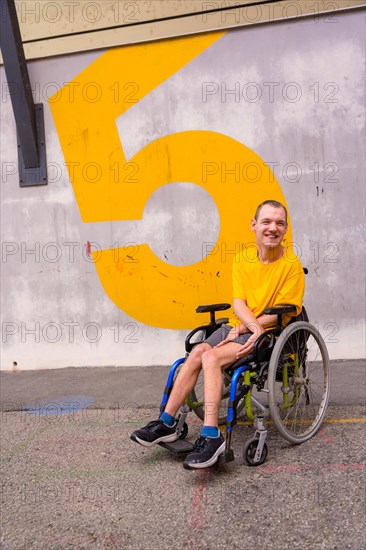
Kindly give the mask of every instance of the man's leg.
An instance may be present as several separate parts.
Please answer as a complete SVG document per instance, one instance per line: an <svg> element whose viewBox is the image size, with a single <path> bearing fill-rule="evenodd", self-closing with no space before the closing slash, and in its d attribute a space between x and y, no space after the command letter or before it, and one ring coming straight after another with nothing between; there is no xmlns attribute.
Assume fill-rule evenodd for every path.
<svg viewBox="0 0 366 550"><path fill-rule="evenodd" d="M187 359L183 364L174 384L163 414L158 420L150 422L145 427L135 431L130 436L132 440L146 447L151 447L160 442L173 442L180 436L176 432L176 426L175 415L187 396L195 386L199 373L202 367L202 355L212 348L209 344L203 343L196 346L192 351Z"/></svg>
<svg viewBox="0 0 366 550"><path fill-rule="evenodd" d="M203 343L196 346L192 351L185 362L183 364L176 379L167 403L165 408L165 412L174 417L182 404L186 398L195 386L199 373L202 367L202 356L210 350L212 349L210 345Z"/></svg>
<svg viewBox="0 0 366 550"><path fill-rule="evenodd" d="M194 388L196 384L199 373L202 367L202 359L205 354L213 349L219 343L226 339L230 331L230 327L223 325L212 333L205 342L194 347L192 351L180 370L165 408L165 412L174 417L185 399Z"/></svg>
<svg viewBox="0 0 366 550"><path fill-rule="evenodd" d="M204 425L211 426L218 426L218 416L222 394L223 384L222 370L232 364L236 361L236 354L241 344L232 342L218 348L214 348L204 353L202 357L202 366L204 374L204 396L205 410Z"/></svg>
<svg viewBox="0 0 366 550"><path fill-rule="evenodd" d="M186 469L206 468L216 463L219 457L225 451L225 441L218 428L218 415L222 394L223 379L222 378L222 370L226 367L235 362L238 348L241 344L230 342L221 347L212 349L205 352L202 356L202 366L204 374L204 394L205 412L204 425L201 432L201 436L194 451L187 456L183 464Z"/></svg>

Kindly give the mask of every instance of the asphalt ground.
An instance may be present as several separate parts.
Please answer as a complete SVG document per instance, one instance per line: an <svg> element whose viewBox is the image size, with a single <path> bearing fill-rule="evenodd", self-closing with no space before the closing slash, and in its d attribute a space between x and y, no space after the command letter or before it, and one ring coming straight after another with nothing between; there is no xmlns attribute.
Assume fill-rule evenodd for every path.
<svg viewBox="0 0 366 550"><path fill-rule="evenodd" d="M366 549L365 512L366 463L365 456L365 364L361 361L332 363L332 392L325 422L316 436L300 446L292 446L281 437L270 422L268 438L269 455L263 466L249 467L242 460L242 444L253 435L253 426L243 419L233 432L234 462L200 471L187 471L182 468L182 460L159 447L146 449L129 440L129 433L156 416L168 367L132 369L69 369L1 374L2 518L1 548L5 550L39 548L66 550L76 548L152 550L185 548L192 550L241 549L255 546L263 549ZM192 414L189 418L189 439L193 441L199 434L201 422Z"/></svg>

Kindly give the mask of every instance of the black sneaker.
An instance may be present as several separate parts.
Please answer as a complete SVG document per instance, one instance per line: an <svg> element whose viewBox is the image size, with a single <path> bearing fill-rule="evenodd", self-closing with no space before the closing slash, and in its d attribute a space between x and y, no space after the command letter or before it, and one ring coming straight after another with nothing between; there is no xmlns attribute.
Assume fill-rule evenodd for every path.
<svg viewBox="0 0 366 550"><path fill-rule="evenodd" d="M217 461L219 457L225 450L225 441L221 433L220 436L216 438L201 437L196 441L194 451L187 456L183 463L183 467L186 469L194 469L205 468L214 465Z"/></svg>
<svg viewBox="0 0 366 550"><path fill-rule="evenodd" d="M140 429L133 432L130 436L132 440L146 447L151 447L156 444L162 442L172 442L178 439L179 435L176 430L177 426L177 422L172 426L174 427L169 427L160 420L149 422L146 426Z"/></svg>

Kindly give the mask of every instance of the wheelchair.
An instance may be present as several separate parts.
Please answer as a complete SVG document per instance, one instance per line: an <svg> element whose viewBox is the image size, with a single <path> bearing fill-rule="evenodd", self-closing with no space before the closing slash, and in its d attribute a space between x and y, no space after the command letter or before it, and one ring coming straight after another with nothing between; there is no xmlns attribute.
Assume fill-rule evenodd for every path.
<svg viewBox="0 0 366 550"><path fill-rule="evenodd" d="M219 465L234 461L234 453L231 447L233 429L239 419L245 417L254 423L255 432L253 437L244 443L242 453L244 462L251 466L257 466L264 463L268 454L268 448L266 443L267 431L267 420L271 421L279 433L291 444L300 444L308 440L319 430L326 412L330 390L330 377L329 358L323 338L315 327L310 323L304 306L299 316L293 318L285 328L282 322L283 315L297 310L293 304L264 309L263 314L277 315L278 322L276 327L265 332L256 340L252 353L223 370L223 390L219 414L219 425L226 425L226 450L219 458ZM186 356L175 361L170 369L160 408L160 414L164 411L170 392L179 369L194 346L202 342L220 326L228 322L227 318L215 319L215 313L230 308L230 304L201 305L197 308L196 313L210 313L210 323L197 327L188 334L185 343ZM192 410L202 421L204 417L203 386L203 375L202 370L194 389L186 399L180 410L177 427L180 438L171 443L159 443L163 447L175 454L191 453L194 448L193 444L185 440L188 433L187 416Z"/></svg>

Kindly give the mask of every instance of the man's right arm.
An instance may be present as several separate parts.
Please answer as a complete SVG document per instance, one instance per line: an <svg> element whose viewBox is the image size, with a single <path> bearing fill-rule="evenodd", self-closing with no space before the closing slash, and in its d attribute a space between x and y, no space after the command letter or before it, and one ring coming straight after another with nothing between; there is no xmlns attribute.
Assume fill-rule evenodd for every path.
<svg viewBox="0 0 366 550"><path fill-rule="evenodd" d="M215 347L220 347L231 341L240 334L248 333L252 333L251 335L245 344L239 347L236 356L236 360L250 353L253 349L255 342L260 335L265 332L264 325L256 318L243 299L238 298L234 298L234 310L236 315L242 321L242 325L232 328L226 339ZM261 316L264 317L277 317L275 316Z"/></svg>
<svg viewBox="0 0 366 550"><path fill-rule="evenodd" d="M276 320L277 316L268 316L264 315L257 319L247 305L244 299L234 298L234 311L237 316L242 322L242 324L231 329L226 339L216 346L219 347L235 339L241 334L252 333L247 345L252 349L255 341L264 331L264 327L268 324L269 325Z"/></svg>
<svg viewBox="0 0 366 550"><path fill-rule="evenodd" d="M267 326L273 326L277 321L277 315L262 315L256 318L244 300L239 298L234 298L234 312L239 318L242 322L245 328L239 333L252 332L258 332L258 336L262 333Z"/></svg>

